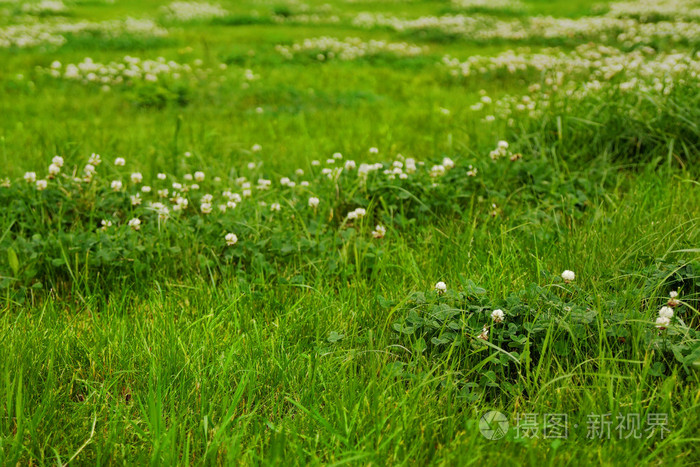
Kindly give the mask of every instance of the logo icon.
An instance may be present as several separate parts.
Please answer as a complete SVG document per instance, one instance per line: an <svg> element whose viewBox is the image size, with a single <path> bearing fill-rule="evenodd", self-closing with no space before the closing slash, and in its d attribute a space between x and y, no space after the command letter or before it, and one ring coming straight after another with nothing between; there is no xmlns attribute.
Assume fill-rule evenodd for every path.
<svg viewBox="0 0 700 467"><path fill-rule="evenodd" d="M479 428L482 435L489 440L498 440L504 437L508 431L509 427L509 423L507 418L503 413L496 411L490 411L483 414L479 422Z"/></svg>

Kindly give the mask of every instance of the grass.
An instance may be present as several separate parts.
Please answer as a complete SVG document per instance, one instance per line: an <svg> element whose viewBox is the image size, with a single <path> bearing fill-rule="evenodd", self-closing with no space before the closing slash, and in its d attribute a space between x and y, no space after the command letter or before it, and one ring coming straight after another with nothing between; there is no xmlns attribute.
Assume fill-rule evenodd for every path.
<svg viewBox="0 0 700 467"><path fill-rule="evenodd" d="M123 226L111 237L97 237L95 225L103 216L119 211L106 189L80 199L16 182L0 198L0 464L333 464L583 464L693 465L700 456L698 345L700 274L700 191L698 185L697 77L663 99L621 95L546 110L541 117L486 123L470 108L484 89L492 98L527 92L531 76L452 79L436 64L442 56L494 55L522 44L414 40L428 48L423 57L327 62L282 59L273 46L325 35L407 41L399 32L357 30L345 19L339 24L183 24L171 28L167 39L73 40L55 49L0 50L0 178L20 179L30 169L42 176L53 154L64 155L68 172L94 152L103 154L105 181L119 173L110 161L121 155L156 186L155 173L181 176L196 169L231 180L242 174L278 180L301 166L318 189L323 215L292 203L294 195L275 186L266 200L290 201L276 219L243 202L230 224L206 225L197 214L153 231L147 219L138 234ZM150 106L151 86L110 89L55 79L37 70L56 60L66 63L120 60L125 55L227 66L226 70L187 86L187 105L168 100ZM324 184L310 160L327 158L337 151L359 163L392 160L397 153L425 161L428 168L448 155L458 163L437 195L430 194L428 177L403 191L377 180L363 190L346 181L341 189ZM71 6L71 19L157 18L161 2L124 0L113 4L93 2ZM376 11L413 16L445 12L449 2L331 3L335 13ZM527 1L527 14L579 17L596 11L593 2ZM479 418L490 409L505 413L511 428L502 440L490 440L480 434ZM671 289L681 293L673 328L659 332L653 324ZM545 414L567 414L569 435L561 440L543 437ZM270 11L276 3L221 2L235 18ZM504 138L524 160L491 162L487 154ZM641 437L620 435L618 417L639 416ZM611 436L590 436L596 415L609 414ZM347 227L342 216L360 204L368 209L367 219ZM644 430L655 413L668 416L665 435ZM231 249L221 245L221 228L236 229L240 242ZM538 437L524 437L525 414L537 414ZM374 242L368 232L380 221L389 228L385 238ZM496 307L505 310L506 322L492 325L489 315ZM244 69L252 69L260 78L242 87ZM485 322L491 331L488 343L476 338ZM468 163L480 168L474 180L463 174ZM573 284L559 278L566 268L576 272ZM94 256L115 251L113 259L95 264ZM437 281L448 283L445 296L433 292ZM261 160L259 172L246 172L246 163ZM82 201L93 203L75 215L70 208Z"/></svg>

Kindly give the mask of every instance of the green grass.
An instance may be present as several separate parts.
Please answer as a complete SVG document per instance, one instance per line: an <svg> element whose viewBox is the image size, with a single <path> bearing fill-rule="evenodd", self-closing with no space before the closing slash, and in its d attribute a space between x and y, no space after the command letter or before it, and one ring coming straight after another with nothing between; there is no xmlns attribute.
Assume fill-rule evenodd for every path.
<svg viewBox="0 0 700 467"><path fill-rule="evenodd" d="M66 157L64 172L80 169L92 152L101 153L105 184L119 173L110 162L120 155L150 183L160 171L179 176L198 169L231 181L242 174L274 180L268 201L293 199L277 186L279 178L303 167L322 201L318 215L302 202L273 217L243 203L229 223L209 225L200 216L168 221L161 230L145 221L140 234L120 225L112 238L95 231L99 219L125 210L105 189L82 197L49 189L41 193L20 181L0 190L0 464L107 464L456 465L491 463L498 465L694 465L700 457L699 387L700 199L697 164L699 147L697 77L675 90L666 100L620 94L545 111L541 117L486 124L470 108L484 88L490 97L526 93L531 75L451 79L437 63L442 56L495 55L521 44L423 40L427 54L414 59L389 57L345 62L282 59L273 46L324 35L411 42L399 32L356 30L344 18L340 25L246 24L186 24L173 27L167 39L72 40L57 49L0 50L0 178L20 179L30 169L42 176L54 153ZM229 66L187 87L187 105L168 100L148 107L151 88L101 88L53 78L37 70L54 62L77 63L87 56L104 63L126 55ZM374 180L364 190L345 180L340 189L313 175L312 159L327 160L336 150L359 162L391 161L397 153L436 165L447 155L458 164L435 195L426 178L410 186L410 195ZM111 4L84 1L71 7L70 19L158 18L161 1L122 1ZM334 14L374 11L411 16L442 14L450 3L441 1L350 3L332 2ZM667 414L669 431L662 437L618 438L616 419L638 413L644 429L648 414ZM597 2L527 1L527 13L577 17L595 12ZM479 431L479 418L490 409L504 412L512 426L503 440L487 440ZM679 290L683 305L675 309L685 325L658 332L653 323L672 290ZM568 438L543 439L544 414L568 414ZM278 3L222 2L236 18L268 14ZM611 439L588 439L591 414L611 414ZM524 414L539 414L537 439L519 436L515 421ZM524 160L491 162L487 153L504 139ZM475 337L496 307L506 311L505 323L491 325L488 345ZM348 229L341 218L360 204L368 209L367 218ZM222 243L224 229L236 229L240 242L228 250ZM388 227L387 237L375 242L368 233L379 222ZM261 77L242 88L243 70L251 69ZM576 271L575 283L565 284L559 276L564 269ZM439 297L433 290L436 282L446 281L449 293ZM468 163L480 168L474 180L464 175ZM244 166L256 159L264 164L253 173ZM101 253L116 255L100 264L93 259Z"/></svg>

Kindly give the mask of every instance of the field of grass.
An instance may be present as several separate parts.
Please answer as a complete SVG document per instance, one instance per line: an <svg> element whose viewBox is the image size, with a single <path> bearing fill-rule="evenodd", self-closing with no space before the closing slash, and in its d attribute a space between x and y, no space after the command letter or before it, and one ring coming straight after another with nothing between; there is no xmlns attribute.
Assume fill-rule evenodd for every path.
<svg viewBox="0 0 700 467"><path fill-rule="evenodd" d="M223 0L217 3L119 0L0 1L0 465L251 465L473 465L698 465L700 457L700 4L694 0L615 2L544 0Z"/></svg>

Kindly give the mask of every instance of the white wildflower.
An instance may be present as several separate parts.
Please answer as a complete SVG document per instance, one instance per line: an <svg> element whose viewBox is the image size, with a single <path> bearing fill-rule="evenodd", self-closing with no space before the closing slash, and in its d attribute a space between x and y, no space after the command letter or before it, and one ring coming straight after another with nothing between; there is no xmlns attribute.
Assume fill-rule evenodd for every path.
<svg viewBox="0 0 700 467"><path fill-rule="evenodd" d="M441 281L437 283L436 282L435 289L438 293L438 294L442 294L446 292L447 288L445 282Z"/></svg>
<svg viewBox="0 0 700 467"><path fill-rule="evenodd" d="M236 234L232 233L227 233L225 236L225 240L228 246L232 246L236 244L238 242L238 238Z"/></svg>
<svg viewBox="0 0 700 467"><path fill-rule="evenodd" d="M376 225L375 229L372 232L373 239L374 238L381 239L382 237L383 239L386 234L386 229L384 226L380 225Z"/></svg>
<svg viewBox="0 0 700 467"><path fill-rule="evenodd" d="M563 280L567 283L571 283L570 282L575 280L575 273L570 270L566 270L562 272L561 276Z"/></svg>
<svg viewBox="0 0 700 467"><path fill-rule="evenodd" d="M491 313L491 317L494 322L497 323L501 323L504 319L504 312L500 309L496 309Z"/></svg>
<svg viewBox="0 0 700 467"><path fill-rule="evenodd" d="M659 317L671 319L673 317L674 313L673 309L671 307L665 306L660 309L658 313Z"/></svg>
<svg viewBox="0 0 700 467"><path fill-rule="evenodd" d="M656 320L656 327L662 330L666 329L670 324L670 318L661 316L659 316Z"/></svg>

